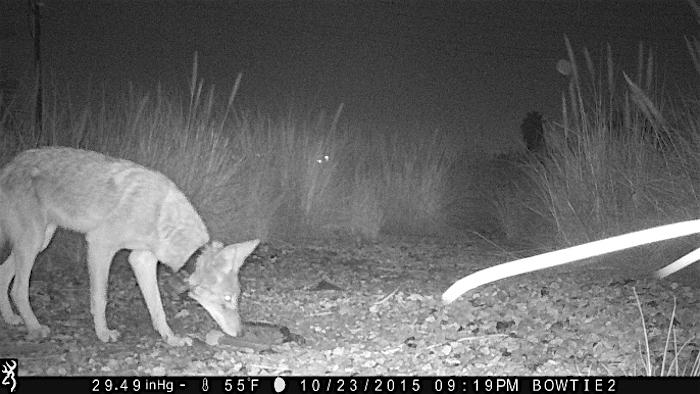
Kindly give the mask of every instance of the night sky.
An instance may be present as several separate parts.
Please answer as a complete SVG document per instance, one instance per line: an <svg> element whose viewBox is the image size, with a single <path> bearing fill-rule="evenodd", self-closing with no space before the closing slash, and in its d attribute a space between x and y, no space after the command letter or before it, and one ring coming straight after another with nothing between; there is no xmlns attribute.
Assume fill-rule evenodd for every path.
<svg viewBox="0 0 700 394"><path fill-rule="evenodd" d="M130 81L148 92L159 82L173 90L186 92L195 50L199 53L199 75L226 95L239 72L244 73L238 105L270 112L294 105L300 109L333 111L341 103L345 103L344 121L354 127L379 131L389 129L459 130L474 137L474 152L492 152L519 146L519 123L528 111L537 110L552 118L557 118L566 78L556 72L556 60L566 57L563 36L567 34L578 54L587 46L602 65L605 43L611 43L616 63L634 75L639 40L655 50L661 76L670 92L678 86L697 91L698 81L686 50L684 36L698 35L698 26L687 3L679 0L656 1L570 0L532 1L351 1L72 1L42 0L42 53L46 72L77 96L89 86L105 86L108 92L122 92ZM25 11L26 1L0 0L0 22L5 36L14 31L16 37L2 40L0 57L5 79L31 69L31 44Z"/></svg>

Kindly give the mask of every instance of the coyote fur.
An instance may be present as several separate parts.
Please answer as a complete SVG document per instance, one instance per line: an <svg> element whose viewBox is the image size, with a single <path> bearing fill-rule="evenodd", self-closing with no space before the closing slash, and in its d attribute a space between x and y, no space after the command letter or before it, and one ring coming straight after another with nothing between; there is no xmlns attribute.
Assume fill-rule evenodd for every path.
<svg viewBox="0 0 700 394"><path fill-rule="evenodd" d="M134 272L155 329L168 344L178 346L191 344L191 338L176 336L167 323L159 291L156 274L158 260L177 272L191 255L211 240L203 222L183 193L164 175L130 161L114 158L95 152L63 147L47 147L23 151L0 171L0 244L7 242L11 248L9 256L0 267L0 312L5 322L14 325L24 322L29 339L48 337L49 328L39 323L29 303L29 284L31 272L36 256L49 245L57 226L86 234L91 300L90 307L97 337L104 342L117 341L120 332L108 328L105 317L106 297L109 270L114 254L121 249L131 249L128 260ZM255 240L225 247L217 242L207 245L197 261L196 270L189 279L190 296L202 304L226 333L235 336L242 332L237 302L240 291L237 276L239 268L259 242ZM12 281L11 297L20 315L14 314L7 292Z"/></svg>

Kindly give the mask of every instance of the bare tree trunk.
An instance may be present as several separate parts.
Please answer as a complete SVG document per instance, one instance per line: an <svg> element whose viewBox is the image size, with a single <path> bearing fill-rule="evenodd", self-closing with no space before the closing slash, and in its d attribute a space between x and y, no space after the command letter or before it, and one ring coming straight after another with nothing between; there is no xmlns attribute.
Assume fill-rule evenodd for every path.
<svg viewBox="0 0 700 394"><path fill-rule="evenodd" d="M41 36L40 21L40 7L43 5L36 0L29 0L29 10L32 23L32 28L31 32L34 42L35 96L35 107L34 112L35 130L41 135L43 123L43 83L41 61L41 51L40 40Z"/></svg>

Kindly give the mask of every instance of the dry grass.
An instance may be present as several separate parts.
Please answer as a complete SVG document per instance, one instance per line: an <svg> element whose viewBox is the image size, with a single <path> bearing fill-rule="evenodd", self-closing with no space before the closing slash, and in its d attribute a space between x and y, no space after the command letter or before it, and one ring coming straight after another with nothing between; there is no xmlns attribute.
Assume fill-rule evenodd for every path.
<svg viewBox="0 0 700 394"><path fill-rule="evenodd" d="M226 242L257 237L337 234L375 240L381 231L396 230L425 234L442 229L441 219L451 216L442 212L453 197L446 185L455 161L459 160L454 137L439 132L390 135L356 131L342 121L343 104L329 118L323 114L300 117L291 111L285 116L272 116L237 108L235 100L241 80L240 74L223 105L219 105L214 88L206 89L197 76L197 58L195 54L188 95L166 94L160 87L152 94L138 92L133 87L119 99L100 97L81 107L75 105L68 94L55 87L46 96L42 130L38 131L29 117L10 118L10 111L4 110L0 119L3 146L2 157L5 162L19 151L39 146L58 145L84 148L131 160L163 172L175 182L189 197L207 224L213 236ZM32 107L18 102L17 107Z"/></svg>
<svg viewBox="0 0 700 394"><path fill-rule="evenodd" d="M584 84L583 71L577 63L570 43L566 40L572 72L568 95L562 96L562 122L546 124L547 152L541 159L544 165L534 164L529 167L532 179L536 182L543 207L547 207L545 213L554 223L559 241L566 245L582 243L639 228L688 218L698 205L695 171L698 151L690 136L698 136L698 129L686 129L697 118L697 110L681 110L654 84L653 53L646 54L641 45L636 80L623 73L623 86L617 86L612 56L609 50L604 75L597 74L589 53L584 50L584 56L589 82ZM675 108L674 116L666 116L667 108Z"/></svg>
<svg viewBox="0 0 700 394"><path fill-rule="evenodd" d="M674 327L676 312L676 300L674 296L674 304L669 321L669 325L661 359L661 365L655 365L652 361L653 352L650 348L650 343L643 311L636 289L633 288L635 299L641 318L641 322L644 334L644 349L640 348L641 362L643 366L643 371L646 376L700 376L700 353L696 354L694 359L690 356L685 358L686 362L681 369L682 358L685 356L684 351L691 342L691 338L687 340L678 348L678 339Z"/></svg>

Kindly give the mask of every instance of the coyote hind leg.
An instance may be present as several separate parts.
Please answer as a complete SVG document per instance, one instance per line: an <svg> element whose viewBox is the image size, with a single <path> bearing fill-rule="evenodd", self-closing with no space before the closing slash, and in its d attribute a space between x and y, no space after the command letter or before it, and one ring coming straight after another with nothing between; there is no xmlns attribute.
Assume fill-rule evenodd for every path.
<svg viewBox="0 0 700 394"><path fill-rule="evenodd" d="M4 321L8 324L13 325L17 325L22 322L22 318L13 311L10 302L8 293L10 284L15 275L15 263L14 255L11 253L7 258L4 263L0 265L0 313Z"/></svg>
<svg viewBox="0 0 700 394"><path fill-rule="evenodd" d="M39 236L33 237L23 234L23 242L14 242L11 254L15 268L15 273L14 282L12 288L12 297L20 315L24 321L27 328L27 337L33 340L47 337L51 330L46 326L40 324L33 311L29 299L29 284L32 268L35 262L36 257L49 243L55 231L56 226L52 224L47 224L42 231L38 225L34 229L34 233ZM12 239L17 240L19 236Z"/></svg>
<svg viewBox="0 0 700 394"><path fill-rule="evenodd" d="M48 327L41 325L34 314L29 301L29 282L32 268L35 262L36 255L47 247L56 229L56 225L50 224L45 227L43 243L39 245L33 245L26 242L14 242L10 255L0 267L0 313L7 324L16 325L24 320L28 331L28 336L32 339L46 337L49 332ZM12 296L20 315L14 313L11 306L8 295L9 286L13 279ZM22 239L32 239L24 234Z"/></svg>

